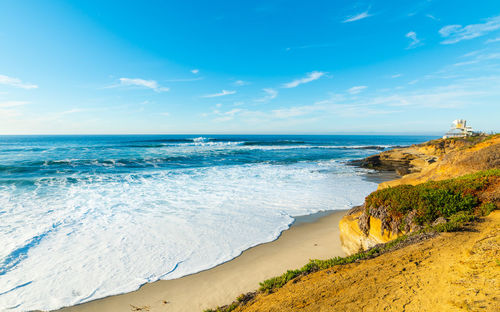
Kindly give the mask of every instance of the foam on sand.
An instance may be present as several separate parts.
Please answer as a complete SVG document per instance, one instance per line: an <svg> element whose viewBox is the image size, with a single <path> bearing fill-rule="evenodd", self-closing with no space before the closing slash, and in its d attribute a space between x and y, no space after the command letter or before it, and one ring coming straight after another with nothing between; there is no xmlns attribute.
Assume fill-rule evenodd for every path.
<svg viewBox="0 0 500 312"><path fill-rule="evenodd" d="M293 221L293 216L310 214L322 210L346 209L362 202L364 197L376 188L376 184L363 180L358 170L333 161L296 163L288 165L255 164L154 171L131 174L109 174L40 178L29 190L17 190L15 184L0 185L0 203L2 220L0 236L3 246L0 252L0 310L54 309L136 289L142 284L160 279L172 279L207 269L238 256L242 251L258 244L276 239Z"/></svg>

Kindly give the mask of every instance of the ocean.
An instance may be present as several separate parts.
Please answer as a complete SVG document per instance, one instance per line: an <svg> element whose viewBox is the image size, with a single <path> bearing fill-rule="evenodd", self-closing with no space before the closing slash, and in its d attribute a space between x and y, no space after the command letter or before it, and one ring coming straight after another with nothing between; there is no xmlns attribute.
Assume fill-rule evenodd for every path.
<svg viewBox="0 0 500 312"><path fill-rule="evenodd" d="M405 146L435 138L427 136L308 135L103 135L99 136L0 136L0 311L21 311L37 309L49 310L135 290L145 283L163 279L173 279L210 268L234 258L250 247L274 240L293 223L295 216L309 215L321 211L346 209L362 203L365 196L376 189L377 185L364 178L367 170L346 165L349 160L361 158L395 146Z"/></svg>

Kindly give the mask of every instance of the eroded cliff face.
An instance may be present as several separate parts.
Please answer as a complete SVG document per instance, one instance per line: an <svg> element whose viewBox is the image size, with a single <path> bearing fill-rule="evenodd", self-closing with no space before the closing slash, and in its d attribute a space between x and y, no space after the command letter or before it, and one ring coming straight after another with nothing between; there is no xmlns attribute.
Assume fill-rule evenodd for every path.
<svg viewBox="0 0 500 312"><path fill-rule="evenodd" d="M396 180L381 183L378 188L381 189L405 184L414 185L430 181L438 181L457 177L482 170L500 168L500 134L492 137L482 137L471 139L456 140L450 139L445 140L441 139L413 146L386 151L359 161L356 164L366 168L371 168L381 170L396 170L402 177ZM403 230L396 233L386 230L387 226L383 222L384 216L370 216L364 212L364 207L362 206L351 210L339 223L341 240L344 251L349 255L357 252L361 249L365 250L380 243L384 243L404 234Z"/></svg>
<svg viewBox="0 0 500 312"><path fill-rule="evenodd" d="M341 265L304 276L298 277L271 294L262 293L234 311L366 311L499 311L500 288L499 284L500 270L495 260L500 258L500 211L495 211L481 221L471 225L469 231L442 234L416 244L410 245L368 260Z"/></svg>
<svg viewBox="0 0 500 312"><path fill-rule="evenodd" d="M370 228L367 235L360 229L359 222L360 217L363 217L363 213L359 210L358 212L348 215L342 218L339 224L341 241L344 252L348 255L354 254L361 250L366 250L378 244L387 242L398 237L399 236L386 230L382 230L382 224L381 220L373 217L369 217Z"/></svg>

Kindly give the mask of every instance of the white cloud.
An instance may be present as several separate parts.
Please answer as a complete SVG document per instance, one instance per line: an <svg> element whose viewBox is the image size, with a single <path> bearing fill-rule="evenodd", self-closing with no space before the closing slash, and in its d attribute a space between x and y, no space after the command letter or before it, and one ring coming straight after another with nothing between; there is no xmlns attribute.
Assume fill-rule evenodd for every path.
<svg viewBox="0 0 500 312"><path fill-rule="evenodd" d="M207 98L219 97L222 96L234 94L237 92L235 91L222 90L220 93L210 94L202 96L202 97Z"/></svg>
<svg viewBox="0 0 500 312"><path fill-rule="evenodd" d="M407 83L410 85L413 85L419 82L421 80L417 79L415 79Z"/></svg>
<svg viewBox="0 0 500 312"><path fill-rule="evenodd" d="M425 16L431 19L438 21L441 19L437 18L434 16L430 14L426 14Z"/></svg>
<svg viewBox="0 0 500 312"><path fill-rule="evenodd" d="M303 116L313 112L317 110L317 108L313 105L308 105L304 106L299 106L287 108L273 110L272 112L274 117L281 119L291 118L296 117Z"/></svg>
<svg viewBox="0 0 500 312"><path fill-rule="evenodd" d="M347 90L347 92L353 95L355 94L359 94L361 92L368 87L366 86L355 86Z"/></svg>
<svg viewBox="0 0 500 312"><path fill-rule="evenodd" d="M496 37L498 38L494 38L486 40L485 43L488 44L493 43L500 42L500 37Z"/></svg>
<svg viewBox="0 0 500 312"><path fill-rule="evenodd" d="M345 19L342 23L347 23L356 21L364 19L368 17L372 16L368 11L364 11L366 12L363 12L353 16L351 16Z"/></svg>
<svg viewBox="0 0 500 312"><path fill-rule="evenodd" d="M483 23L467 25L468 26L456 25L448 25L440 29L439 32L442 37L446 39L440 43L445 44L453 44L459 42L463 40L469 40L478 37L482 36L490 32L500 29L500 16L489 18Z"/></svg>
<svg viewBox="0 0 500 312"><path fill-rule="evenodd" d="M197 74L199 73L199 69L194 69L190 71L192 72L190 73Z"/></svg>
<svg viewBox="0 0 500 312"><path fill-rule="evenodd" d="M120 78L120 85L125 86L136 86L148 88L153 90L157 92L160 92L169 91L169 88L165 87L161 87L156 81L152 80L146 80L138 78Z"/></svg>
<svg viewBox="0 0 500 312"><path fill-rule="evenodd" d="M223 121L229 121L233 119L238 114L244 111L243 109L236 108L229 111L223 112L218 111L220 110L214 110L213 113L214 114L218 116L215 120L216 121L222 122Z"/></svg>
<svg viewBox="0 0 500 312"><path fill-rule="evenodd" d="M392 78L398 78L402 76L402 74L395 74L390 77Z"/></svg>
<svg viewBox="0 0 500 312"><path fill-rule="evenodd" d="M266 94L265 96L256 100L256 102L267 102L277 97L278 93L278 91L274 89L270 88L266 88L262 89Z"/></svg>
<svg viewBox="0 0 500 312"><path fill-rule="evenodd" d="M29 83L25 83L20 80L21 79L11 77L4 75L0 75L0 84L26 89L34 89L38 88L38 86L34 84Z"/></svg>
<svg viewBox="0 0 500 312"><path fill-rule="evenodd" d="M458 62L454 64L452 65L454 66L463 66L468 65L475 64L479 62L478 60L472 60L468 61Z"/></svg>
<svg viewBox="0 0 500 312"><path fill-rule="evenodd" d="M318 79L325 75L326 73L324 72L314 71L312 72L307 74L307 76L303 78L294 80L288 83L283 84L283 88L292 88L296 87L301 84L307 83Z"/></svg>
<svg viewBox="0 0 500 312"><path fill-rule="evenodd" d="M28 104L30 102L22 101L3 101L5 102L0 102L0 108L8 108L12 107L21 106Z"/></svg>
<svg viewBox="0 0 500 312"><path fill-rule="evenodd" d="M217 103L215 106L218 108L222 107L222 103Z"/></svg>
<svg viewBox="0 0 500 312"><path fill-rule="evenodd" d="M417 37L417 36L416 32L412 31L409 31L405 36L410 39L412 40L407 48L408 49L414 48L420 45L420 41Z"/></svg>
<svg viewBox="0 0 500 312"><path fill-rule="evenodd" d="M160 113L160 115L168 117L169 115L170 117L170 113L168 112L164 112Z"/></svg>
<svg viewBox="0 0 500 312"><path fill-rule="evenodd" d="M453 64L453 66L461 66L475 64L485 61L493 60L497 60L500 59L500 53L485 53L481 54L475 53L469 53L463 56L465 57L474 56L474 58L470 60L466 61L460 62ZM477 51L480 52L482 51Z"/></svg>
<svg viewBox="0 0 500 312"><path fill-rule="evenodd" d="M234 85L238 86L242 86L247 85L250 83L242 80L236 80L234 83Z"/></svg>

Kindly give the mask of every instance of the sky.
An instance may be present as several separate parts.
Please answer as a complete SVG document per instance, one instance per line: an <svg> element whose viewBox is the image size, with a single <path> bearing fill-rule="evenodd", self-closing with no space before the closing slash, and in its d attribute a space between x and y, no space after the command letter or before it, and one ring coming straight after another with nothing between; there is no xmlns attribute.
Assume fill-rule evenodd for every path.
<svg viewBox="0 0 500 312"><path fill-rule="evenodd" d="M441 134L447 131L453 119L464 118L474 129L500 132L500 1L427 0L331 1L145 1L54 1L1 0L0 5L0 134L324 134L347 133L404 133Z"/></svg>

